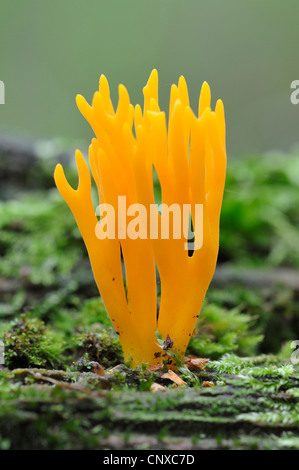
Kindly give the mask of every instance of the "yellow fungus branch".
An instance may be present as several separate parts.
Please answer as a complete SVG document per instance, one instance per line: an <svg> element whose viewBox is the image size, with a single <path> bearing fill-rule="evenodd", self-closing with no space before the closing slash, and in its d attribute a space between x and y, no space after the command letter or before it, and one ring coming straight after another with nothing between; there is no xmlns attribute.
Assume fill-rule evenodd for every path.
<svg viewBox="0 0 299 470"><path fill-rule="evenodd" d="M133 366L143 363L153 364L162 360L155 338L156 329L165 338L169 337L174 348L183 356L194 328L207 290L215 269L219 244L219 222L225 179L226 165L224 109L221 100L217 101L215 112L210 109L210 90L206 81L202 86L197 117L189 106L188 89L184 78L180 77L178 84L171 87L168 126L164 112L160 111L158 103L158 73L154 69L144 89L144 108L131 106L127 89L120 84L118 105L115 112L111 102L108 82L104 76L100 77L99 90L94 95L91 107L80 94L77 98L78 108L90 124L96 135L89 148L89 166L99 194L100 209L109 204L115 217L113 222L103 215L98 219L91 198L91 178L87 164L80 152L76 152L79 180L77 191L71 188L66 179L61 165L57 165L54 177L58 189L72 211L87 248L95 280L108 313L119 336L126 360L131 359ZM184 231L182 219L176 222L174 207L178 207L182 216L186 206L190 212L197 244L201 234L202 242L200 247L195 245L193 256L189 256L185 237L175 237L175 230ZM155 205L153 182L153 166L157 171L162 193L162 213ZM157 316L156 265L161 279L161 300L159 314ZM126 291L123 283L121 251L123 255L126 275ZM162 231L168 216L168 237L162 236ZM197 220L197 208L200 204L202 208L202 219ZM152 233L153 217L157 225L154 237ZM98 236L105 231L116 236ZM126 201L125 207L119 205L119 201ZM140 205L145 211L145 216L141 212ZM133 232L128 236L129 228Z"/></svg>

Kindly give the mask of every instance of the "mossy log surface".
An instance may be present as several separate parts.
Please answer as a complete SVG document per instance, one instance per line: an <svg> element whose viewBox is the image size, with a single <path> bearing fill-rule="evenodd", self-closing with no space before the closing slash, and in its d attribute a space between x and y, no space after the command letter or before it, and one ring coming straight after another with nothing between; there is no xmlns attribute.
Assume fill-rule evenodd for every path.
<svg viewBox="0 0 299 470"><path fill-rule="evenodd" d="M177 388L167 379L138 372L134 375L124 366L119 366L117 373L106 374L102 377L93 372L79 373L41 369L17 369L13 371L2 371L2 397L0 407L0 424L1 448L7 446L12 449L204 449L290 449L299 447L299 374L291 365L278 363L273 357L263 356L243 360L234 356L226 356L224 360L212 363L205 370L192 375L197 381L195 388L187 385ZM148 381L164 385L165 391L140 391L140 384ZM221 372L221 370L231 370L238 373ZM206 382L215 386L204 388Z"/></svg>

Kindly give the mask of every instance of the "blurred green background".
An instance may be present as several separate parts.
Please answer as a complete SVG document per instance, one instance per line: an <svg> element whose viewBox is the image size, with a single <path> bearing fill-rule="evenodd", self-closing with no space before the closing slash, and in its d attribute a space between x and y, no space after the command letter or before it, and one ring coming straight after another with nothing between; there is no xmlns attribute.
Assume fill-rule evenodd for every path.
<svg viewBox="0 0 299 470"><path fill-rule="evenodd" d="M299 0L265 0L261 1L217 0L116 0L104 1L54 0L50 2L34 0L1 0L0 13L0 79L4 81L6 89L6 103L0 107L0 134L42 139L62 138L67 142L82 142L84 152L92 135L91 130L76 108L75 95L81 92L90 103L101 73L106 75L110 83L113 102L117 101L117 84L121 82L126 85L134 104L142 101L142 90L152 69L158 68L160 81L160 105L167 111L170 87L183 74L187 80L192 107L196 108L202 81L207 80L211 86L213 105L218 97L224 100L227 120L227 143L229 156L277 150L290 151L299 141L299 107L290 103L290 83L299 78L298 63L299 30L298 26Z"/></svg>

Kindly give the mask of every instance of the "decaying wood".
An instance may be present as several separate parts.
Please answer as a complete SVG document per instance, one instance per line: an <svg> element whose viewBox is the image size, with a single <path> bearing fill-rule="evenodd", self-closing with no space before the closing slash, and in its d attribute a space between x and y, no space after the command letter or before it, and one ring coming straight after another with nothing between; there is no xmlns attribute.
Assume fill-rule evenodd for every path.
<svg viewBox="0 0 299 470"><path fill-rule="evenodd" d="M53 144L51 148L51 142L32 142L28 141L11 139L0 137L0 197L5 199L14 196L19 190L46 189L54 186L53 173L54 168L57 163L68 164L71 160L70 154L56 150ZM44 149L45 155L42 155Z"/></svg>
<svg viewBox="0 0 299 470"><path fill-rule="evenodd" d="M215 272L213 280L211 285L217 287L226 287L233 284L243 286L249 288L254 288L258 289L265 288L270 288L272 289L278 286L285 286L299 292L299 271L295 269L278 267L271 270L255 269L250 268L246 269L229 265L218 265Z"/></svg>
<svg viewBox="0 0 299 470"><path fill-rule="evenodd" d="M69 374L63 371L48 371L44 369L19 369L12 372L10 378L24 390L28 387L27 393L23 396L14 388L15 395L3 396L1 401L0 434L9 438L13 449L69 448L74 449L132 449L146 446L157 449L185 449L282 448L295 445L298 438L298 420L295 419L298 402L294 391L298 385L298 378L292 377L279 389L264 387L269 379L265 377L260 378L260 387L254 386L241 375L221 374L221 384L207 379L200 389L184 388L170 389L155 382L149 391L122 391L112 390L107 392L101 388L104 378L91 373L98 385L89 386L87 380L89 374L78 374L70 380ZM24 383L24 378L31 379Z"/></svg>

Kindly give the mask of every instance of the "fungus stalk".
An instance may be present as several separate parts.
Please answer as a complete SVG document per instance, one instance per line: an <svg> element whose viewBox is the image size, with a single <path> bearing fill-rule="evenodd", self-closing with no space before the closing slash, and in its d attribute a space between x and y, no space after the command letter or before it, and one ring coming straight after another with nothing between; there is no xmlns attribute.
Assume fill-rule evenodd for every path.
<svg viewBox="0 0 299 470"><path fill-rule="evenodd" d="M89 147L89 166L98 191L101 216L99 221L91 197L91 178L88 166L79 150L75 153L79 176L78 188L74 190L67 182L61 164L57 165L54 176L58 190L71 209L85 243L96 283L107 311L120 340L126 361L132 360L132 366L161 362L163 358L157 345L156 330L165 338L169 337L174 350L183 357L197 320L207 290L215 270L219 245L219 223L226 171L225 128L223 104L219 99L213 112L210 106L210 89L206 82L202 85L197 116L190 108L186 83L183 77L171 89L168 124L164 112L160 111L158 103L158 74L154 69L144 89L144 110L138 104L134 109L125 86L120 85L118 106L114 112L106 78L102 75L99 82L99 90L94 95L91 107L81 95L76 96L78 108L91 126L96 136ZM162 236L162 228L166 215L173 215L164 208L179 208L182 214L189 206L195 235L194 251L191 257L186 248L186 238L174 236L175 224L167 237ZM162 193L162 213L156 207L153 186L153 168L157 171ZM158 316L157 311L156 266L159 272L161 283L161 300ZM126 215L118 201L124 200L130 209ZM121 254L122 252L126 276L126 289L123 280ZM200 228L196 212L198 206L202 208ZM154 215L157 222L154 237L151 224ZM101 211L103 207L113 207L113 213ZM132 230L132 223L136 236L127 236L127 230Z"/></svg>

